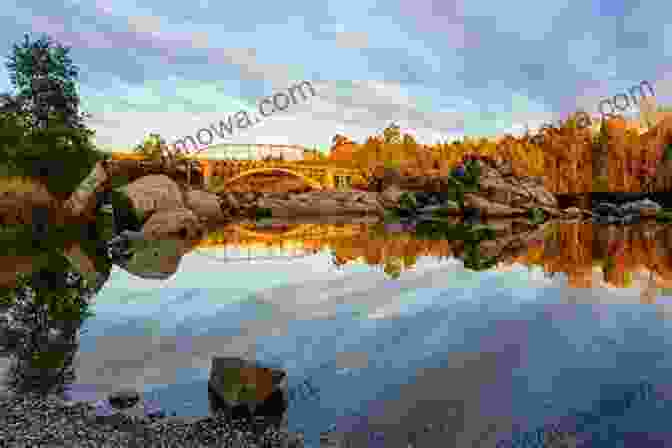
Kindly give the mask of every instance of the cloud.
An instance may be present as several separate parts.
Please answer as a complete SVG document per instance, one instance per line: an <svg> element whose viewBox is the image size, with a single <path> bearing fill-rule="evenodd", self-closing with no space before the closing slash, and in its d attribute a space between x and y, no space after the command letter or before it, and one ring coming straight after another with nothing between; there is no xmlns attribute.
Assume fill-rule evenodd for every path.
<svg viewBox="0 0 672 448"><path fill-rule="evenodd" d="M368 45L368 33L364 32L354 32L339 32L335 33L335 37L336 45L341 48L354 49L366 48Z"/></svg>

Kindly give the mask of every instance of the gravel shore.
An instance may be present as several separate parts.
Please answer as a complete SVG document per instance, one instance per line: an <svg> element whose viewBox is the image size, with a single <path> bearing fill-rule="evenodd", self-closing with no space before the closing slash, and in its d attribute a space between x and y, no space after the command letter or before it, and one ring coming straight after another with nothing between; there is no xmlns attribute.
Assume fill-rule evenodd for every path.
<svg viewBox="0 0 672 448"><path fill-rule="evenodd" d="M201 418L192 422L173 417L159 419L134 417L122 414L101 418L96 415L94 405L86 402L67 402L56 396L40 397L36 395L10 396L0 397L0 446L4 448L53 447L143 447L224 447L235 448L270 447L296 448L303 447L302 442L284 431L268 427L263 432L253 423L227 421L223 416Z"/></svg>

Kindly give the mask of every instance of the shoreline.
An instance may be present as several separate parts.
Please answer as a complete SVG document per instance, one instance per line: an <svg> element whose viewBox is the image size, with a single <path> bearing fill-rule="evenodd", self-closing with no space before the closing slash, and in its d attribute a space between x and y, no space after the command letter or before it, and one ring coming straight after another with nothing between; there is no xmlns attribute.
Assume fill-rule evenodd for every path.
<svg viewBox="0 0 672 448"><path fill-rule="evenodd" d="M20 442L45 443L49 446L79 446L152 447L157 446L194 447L227 446L232 448L245 447L262 447L303 448L302 437L285 428L266 427L264 432L256 422L231 421L222 416L214 415L198 417L164 416L147 416L142 414L142 407L135 406L125 409L98 413L96 402L86 400L68 401L56 392L43 397L35 393L16 394L4 389L0 392L0 440L7 442L15 441Z"/></svg>

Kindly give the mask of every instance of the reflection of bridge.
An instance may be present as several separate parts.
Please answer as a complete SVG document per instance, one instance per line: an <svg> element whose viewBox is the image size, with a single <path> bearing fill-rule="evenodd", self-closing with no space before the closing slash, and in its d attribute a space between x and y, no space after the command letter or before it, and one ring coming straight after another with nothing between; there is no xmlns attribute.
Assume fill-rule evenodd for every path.
<svg viewBox="0 0 672 448"><path fill-rule="evenodd" d="M302 180L311 187L316 189L348 187L356 175L356 170L329 161L315 162L308 162L303 160L304 151L310 150L301 146L284 145L246 144L246 145L224 144L209 147L191 157L200 161L205 185L209 184L211 177L217 177L224 181L216 190L225 190L229 185L256 174L282 174L292 176Z"/></svg>
<svg viewBox="0 0 672 448"><path fill-rule="evenodd" d="M273 253L277 248L273 247L264 248L271 254L269 255L258 255L258 249L254 249L257 254L252 255L252 248L247 247L247 256L239 255L242 250L238 250L238 256L228 256L228 250L229 246L223 246L224 253L223 256L218 256L206 253L199 249L193 252L199 255L223 263L247 262L268 261L284 261L299 259L313 255L318 251L312 250L304 250L294 247L288 250L281 250L281 254Z"/></svg>
<svg viewBox="0 0 672 448"><path fill-rule="evenodd" d="M345 225L341 226L320 224L297 224L284 226L280 229L265 229L259 226L239 224L225 227L220 231L211 232L207 237L199 242L196 247L215 247L231 245L236 246L243 245L252 247L257 246L266 247L270 244L284 248L298 247L303 249L308 241L326 242L331 240L350 239L362 232L360 225Z"/></svg>

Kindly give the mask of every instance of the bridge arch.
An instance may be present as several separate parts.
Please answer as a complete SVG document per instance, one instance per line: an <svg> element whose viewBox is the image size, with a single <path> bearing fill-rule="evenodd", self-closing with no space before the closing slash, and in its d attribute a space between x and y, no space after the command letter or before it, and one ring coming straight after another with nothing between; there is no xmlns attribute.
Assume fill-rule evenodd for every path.
<svg viewBox="0 0 672 448"><path fill-rule="evenodd" d="M293 170L279 167L265 167L263 168L255 168L241 173L227 180L218 190L219 191L224 190L228 186L245 177L256 174L265 173L280 172L291 175L301 179L313 188L318 189L324 189L324 186L319 182Z"/></svg>

